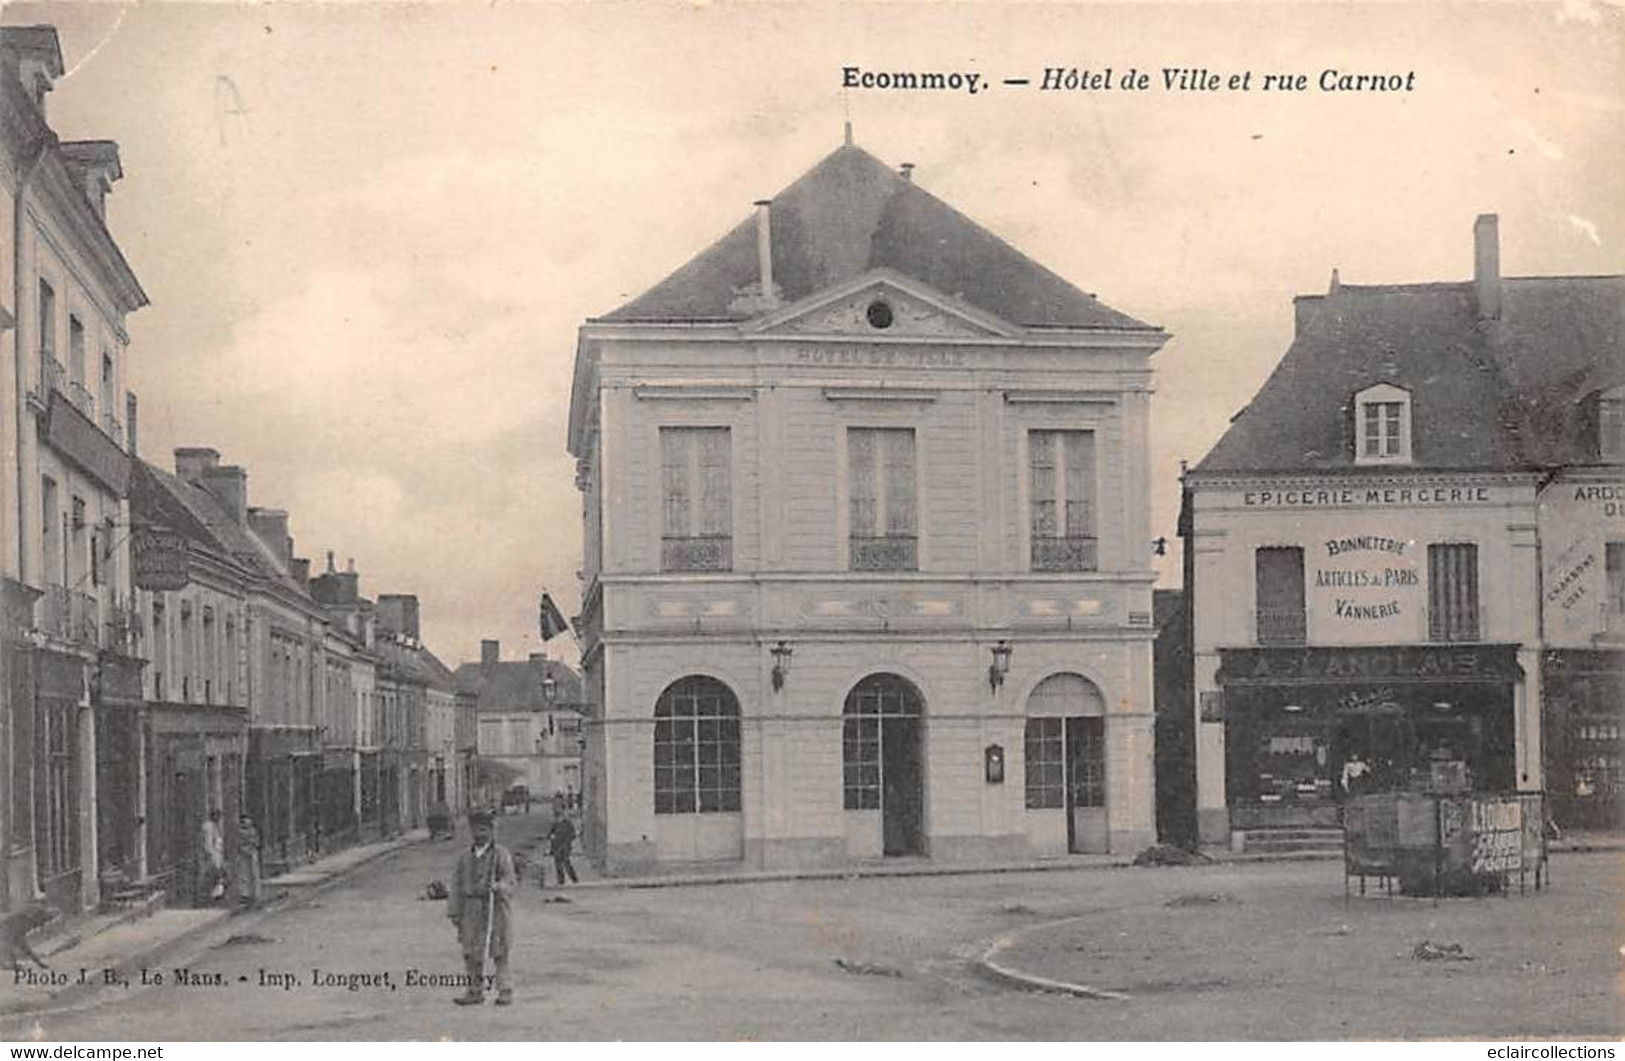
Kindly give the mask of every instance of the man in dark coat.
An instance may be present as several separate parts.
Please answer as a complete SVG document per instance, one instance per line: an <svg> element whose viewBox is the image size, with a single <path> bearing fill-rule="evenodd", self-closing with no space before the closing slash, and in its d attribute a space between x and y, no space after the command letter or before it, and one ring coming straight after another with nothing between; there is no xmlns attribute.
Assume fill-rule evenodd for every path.
<svg viewBox="0 0 1625 1061"><path fill-rule="evenodd" d="M549 849L555 865L557 881L560 886L564 885L567 875L570 882L577 883L578 879L571 860L572 847L576 836L576 830L570 817L566 814L555 818L549 830Z"/></svg>
<svg viewBox="0 0 1625 1061"><path fill-rule="evenodd" d="M510 897L518 881L511 852L495 841L493 819L489 811L477 810L469 814L473 844L458 860L448 896L448 916L456 926L469 980L466 992L454 1000L459 1005L481 1004L486 983L485 960L488 953L492 961L498 1005L509 1005L513 997L508 965L511 943Z"/></svg>

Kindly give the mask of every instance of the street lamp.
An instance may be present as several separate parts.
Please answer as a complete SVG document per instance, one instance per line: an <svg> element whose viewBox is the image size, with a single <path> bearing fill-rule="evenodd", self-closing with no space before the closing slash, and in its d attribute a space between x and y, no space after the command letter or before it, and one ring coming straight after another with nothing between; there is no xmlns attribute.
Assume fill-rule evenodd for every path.
<svg viewBox="0 0 1625 1061"><path fill-rule="evenodd" d="M777 691L781 690L788 675L793 649L786 641L780 640L769 650L774 660L770 676L773 689Z"/></svg>
<svg viewBox="0 0 1625 1061"><path fill-rule="evenodd" d="M995 692L1002 686L1005 677L1008 673L1013 646L1006 640L1001 640L991 647L992 660L988 672L990 691Z"/></svg>

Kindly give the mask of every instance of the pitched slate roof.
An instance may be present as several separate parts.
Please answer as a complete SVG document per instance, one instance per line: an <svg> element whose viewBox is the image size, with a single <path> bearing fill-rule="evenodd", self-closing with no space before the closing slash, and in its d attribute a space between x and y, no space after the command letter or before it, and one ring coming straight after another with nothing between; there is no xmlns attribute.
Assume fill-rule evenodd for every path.
<svg viewBox="0 0 1625 1061"><path fill-rule="evenodd" d="M1015 324L1031 327L1100 328L1152 330L1151 326L1108 307L1045 268L863 150L848 144L834 152L772 199L771 234L774 280L788 304L878 268L889 268ZM756 221L751 217L643 295L598 319L607 322L690 322L743 320L754 312L731 307L739 293L760 281Z"/></svg>
<svg viewBox="0 0 1625 1061"><path fill-rule="evenodd" d="M135 519L159 524L184 535L204 548L227 556L253 574L307 599L307 590L275 561L268 546L235 519L206 491L140 459L133 463L131 487L132 512Z"/></svg>
<svg viewBox="0 0 1625 1061"><path fill-rule="evenodd" d="M489 665L466 663L456 669L453 678L457 691L477 697L477 711L540 711L559 708L560 704L581 701L582 690L579 676L566 664L550 658L543 661L533 660L499 662ZM550 702L544 695L544 679L554 680L554 697Z"/></svg>
<svg viewBox="0 0 1625 1061"><path fill-rule="evenodd" d="M1594 461L1595 443L1587 425L1587 399L1625 379L1625 276L1508 278L1502 280L1502 311L1498 322L1479 322L1473 283L1366 286L1336 285L1324 296L1302 300L1298 334L1266 382L1194 472L1331 470L1354 468L1354 394L1372 385L1386 382L1411 391L1413 468L1508 469Z"/></svg>

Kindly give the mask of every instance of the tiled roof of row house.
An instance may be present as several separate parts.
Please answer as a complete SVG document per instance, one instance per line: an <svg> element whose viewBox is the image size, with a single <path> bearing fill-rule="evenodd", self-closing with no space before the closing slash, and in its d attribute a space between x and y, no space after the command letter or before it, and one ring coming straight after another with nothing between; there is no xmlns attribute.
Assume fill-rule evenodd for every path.
<svg viewBox="0 0 1625 1061"><path fill-rule="evenodd" d="M458 691L474 695L478 711L543 711L550 705L544 694L544 680L551 679L554 683L553 703L579 703L582 696L581 681L576 672L563 662L550 659L498 662L490 664L464 663L453 674Z"/></svg>
<svg viewBox="0 0 1625 1061"><path fill-rule="evenodd" d="M789 304L878 268L889 268L1012 323L1035 328L1098 328L1152 330L1150 326L1107 306L1045 268L863 150L849 144L835 151L771 200L772 278ZM756 221L748 219L642 296L598 319L607 322L695 322L743 320L753 313L733 306L739 293L760 280Z"/></svg>
<svg viewBox="0 0 1625 1061"><path fill-rule="evenodd" d="M1385 382L1411 392L1412 468L1509 469L1591 463L1598 459L1591 398L1625 381L1625 276L1557 276L1502 279L1500 318L1480 321L1474 282L1371 286L1338 285L1300 309L1298 334L1272 374L1194 471L1212 472L1352 469L1355 465L1353 408L1355 393Z"/></svg>
<svg viewBox="0 0 1625 1061"><path fill-rule="evenodd" d="M134 460L130 490L133 516L138 520L160 524L219 554L229 557L248 572L308 599L307 590L277 563L269 547L248 529L239 523L206 491L145 461Z"/></svg>

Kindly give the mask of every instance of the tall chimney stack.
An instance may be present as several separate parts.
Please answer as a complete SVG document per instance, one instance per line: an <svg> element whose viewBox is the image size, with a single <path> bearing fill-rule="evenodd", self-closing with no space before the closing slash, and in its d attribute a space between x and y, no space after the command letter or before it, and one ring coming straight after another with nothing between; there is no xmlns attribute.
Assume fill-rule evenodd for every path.
<svg viewBox="0 0 1625 1061"><path fill-rule="evenodd" d="M773 270L771 227L771 199L756 200L757 237L762 304L769 307L778 305L777 293L773 280Z"/></svg>
<svg viewBox="0 0 1625 1061"><path fill-rule="evenodd" d="M482 667L491 667L500 661L500 642L495 639L483 639L481 643L481 650L480 663Z"/></svg>
<svg viewBox="0 0 1625 1061"><path fill-rule="evenodd" d="M1474 284L1478 318L1482 321L1497 320L1501 317L1502 303L1502 290L1499 257L1498 216L1494 214L1482 214L1477 217L1474 228Z"/></svg>
<svg viewBox="0 0 1625 1061"><path fill-rule="evenodd" d="M246 472L241 466L230 466L214 465L203 469L198 484L213 496L218 503L241 525L247 525L247 499Z"/></svg>

